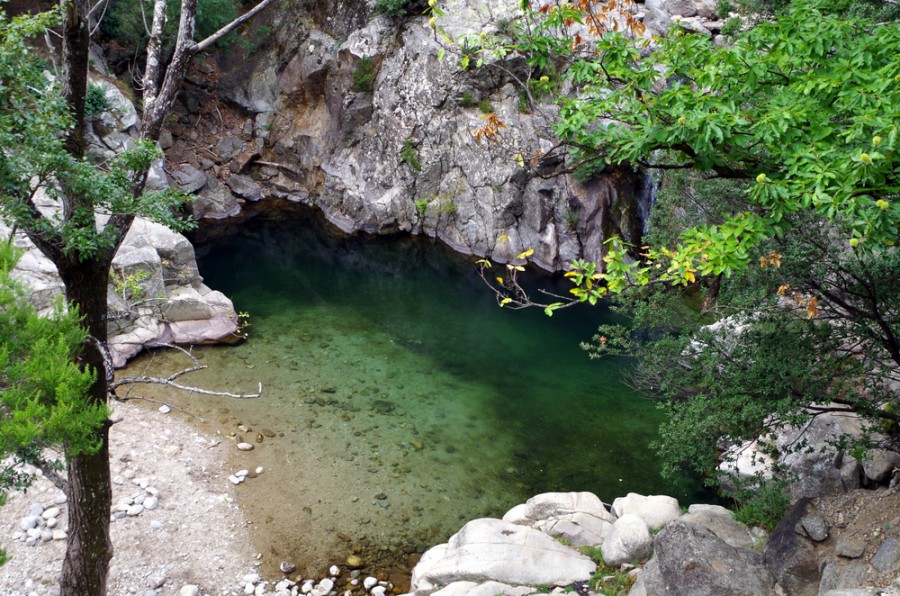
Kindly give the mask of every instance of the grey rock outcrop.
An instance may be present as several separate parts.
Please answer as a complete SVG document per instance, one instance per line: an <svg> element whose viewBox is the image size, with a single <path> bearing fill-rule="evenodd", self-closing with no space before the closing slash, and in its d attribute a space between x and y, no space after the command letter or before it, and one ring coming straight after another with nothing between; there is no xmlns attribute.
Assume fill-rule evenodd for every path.
<svg viewBox="0 0 900 596"><path fill-rule="evenodd" d="M775 581L763 564L762 556L754 550L730 546L707 529L677 520L667 525L656 538L654 550L660 576L665 589L664 594L700 596L761 596L775 593Z"/></svg>
<svg viewBox="0 0 900 596"><path fill-rule="evenodd" d="M797 530L806 513L809 503L809 499L801 499L789 509L770 535L764 550L764 560L767 567L777 581L790 593L799 596L813 596L817 594L821 577L821 572L813 544Z"/></svg>

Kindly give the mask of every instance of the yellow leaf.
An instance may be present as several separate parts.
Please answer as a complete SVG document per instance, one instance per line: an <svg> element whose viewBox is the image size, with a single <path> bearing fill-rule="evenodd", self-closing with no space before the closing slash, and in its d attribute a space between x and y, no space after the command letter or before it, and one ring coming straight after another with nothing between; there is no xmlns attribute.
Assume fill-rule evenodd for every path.
<svg viewBox="0 0 900 596"><path fill-rule="evenodd" d="M815 319L818 313L817 303L818 301L816 297L811 297L807 303L806 309L807 313L807 319Z"/></svg>
<svg viewBox="0 0 900 596"><path fill-rule="evenodd" d="M500 306L504 306L504 305L509 303L512 302L512 299L508 297L504 298L500 301Z"/></svg>
<svg viewBox="0 0 900 596"><path fill-rule="evenodd" d="M564 273L564 277L571 278L573 278L577 276L578 274L572 271L571 271Z"/></svg>
<svg viewBox="0 0 900 596"><path fill-rule="evenodd" d="M504 279L502 277L498 276L496 279L500 284L504 284Z"/></svg>
<svg viewBox="0 0 900 596"><path fill-rule="evenodd" d="M526 258L530 256L534 253L534 250L530 248L522 252L517 255L517 259L521 259Z"/></svg>
<svg viewBox="0 0 900 596"><path fill-rule="evenodd" d="M525 271L525 267L523 266L517 266L516 265L515 270L520 271Z"/></svg>
<svg viewBox="0 0 900 596"><path fill-rule="evenodd" d="M684 279L688 282L693 284L696 280L694 273L691 271L686 271L684 275Z"/></svg>

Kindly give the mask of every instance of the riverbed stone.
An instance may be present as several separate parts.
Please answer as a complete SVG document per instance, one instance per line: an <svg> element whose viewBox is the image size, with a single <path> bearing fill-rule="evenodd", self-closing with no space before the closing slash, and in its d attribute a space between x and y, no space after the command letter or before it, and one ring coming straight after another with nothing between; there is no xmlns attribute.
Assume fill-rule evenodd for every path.
<svg viewBox="0 0 900 596"><path fill-rule="evenodd" d="M414 592L428 593L440 585L447 585L458 580L479 581L493 580L514 585L532 584L563 585L588 579L596 566L589 558L534 529L495 519L484 518L470 521L446 543L433 547L425 553L413 571L411 586Z"/></svg>
<svg viewBox="0 0 900 596"><path fill-rule="evenodd" d="M639 563L649 558L653 551L654 540L647 523L639 515L629 513L621 516L612 525L601 545L601 550L604 562L608 565L615 567L627 563Z"/></svg>
<svg viewBox="0 0 900 596"><path fill-rule="evenodd" d="M635 493L629 493L624 497L616 498L612 505L612 513L618 517L628 514L633 514L642 518L652 530L661 528L667 523L681 516L682 512L677 499L664 495L654 495L646 496Z"/></svg>

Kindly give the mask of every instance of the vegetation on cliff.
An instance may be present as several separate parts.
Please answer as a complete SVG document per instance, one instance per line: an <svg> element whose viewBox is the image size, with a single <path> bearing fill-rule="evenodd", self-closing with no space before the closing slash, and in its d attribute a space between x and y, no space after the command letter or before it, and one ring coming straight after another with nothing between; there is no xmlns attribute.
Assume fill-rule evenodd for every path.
<svg viewBox="0 0 900 596"><path fill-rule="evenodd" d="M593 355L628 354L639 357L633 380L642 390L661 399L670 416L658 446L670 469L687 467L711 474L723 447L767 433L783 423L798 424L823 411L848 410L869 417L888 436L896 430L897 371L900 366L900 260L895 247L900 231L900 58L900 26L863 17L849 18L823 3L797 2L739 34L726 46L674 26L669 35L648 46L641 22L613 17L608 5L591 2L534 6L526 0L516 18L499 35L466 37L465 47L478 46L481 64L508 55L524 56L531 68L527 90L543 84L571 90L559 98L555 132L568 148L568 169L630 163L662 172L662 187L646 246L628 247L619 239L610 240L602 263L576 261L571 272L573 298L543 305L549 314L574 302L595 302L611 296L635 315L632 327L603 327L588 348ZM515 263L496 288L501 305L533 304L515 283ZM467 54L462 67L476 64Z"/></svg>

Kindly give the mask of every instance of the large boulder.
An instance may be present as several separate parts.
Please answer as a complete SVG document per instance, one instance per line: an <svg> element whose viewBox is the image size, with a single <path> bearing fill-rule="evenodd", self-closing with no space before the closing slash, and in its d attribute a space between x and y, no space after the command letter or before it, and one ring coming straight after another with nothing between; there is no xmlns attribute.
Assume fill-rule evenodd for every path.
<svg viewBox="0 0 900 596"><path fill-rule="evenodd" d="M588 492L568 492L566 493L545 493L537 495L529 499L523 504L517 505L506 513L502 519L507 522L526 525L539 521L557 518L561 516L579 513L587 514L612 523L617 517L609 512L601 501L595 494Z"/></svg>
<svg viewBox="0 0 900 596"><path fill-rule="evenodd" d="M427 551L413 570L411 585L412 593L419 595L431 594L440 586L445 586L458 581L496 581L513 585L565 585L588 579L597 567L590 559L537 530L496 519L471 520L444 544L438 545Z"/></svg>
<svg viewBox="0 0 900 596"><path fill-rule="evenodd" d="M754 550L730 546L709 530L677 519L668 524L657 536L654 548L661 581L665 588L660 594L700 596L763 596L776 594L774 580L763 564L762 555Z"/></svg>
<svg viewBox="0 0 900 596"><path fill-rule="evenodd" d="M683 522L703 527L712 532L727 544L734 547L748 548L753 547L756 541L754 536L746 526L734 520L732 512L720 506L714 505L690 505L688 513L680 518Z"/></svg>
<svg viewBox="0 0 900 596"><path fill-rule="evenodd" d="M646 496L633 493L629 493L624 497L616 498L612 505L612 513L618 517L628 514L633 514L643 519L651 529L660 529L667 523L681 516L682 512L677 499L664 495L654 495Z"/></svg>
<svg viewBox="0 0 900 596"><path fill-rule="evenodd" d="M502 519L507 522L534 527L552 536L563 539L575 547L596 545L602 542L604 536L608 533L615 518L606 508L597 496L588 492L571 492L567 493L544 493L531 498L526 503L518 505L506 513Z"/></svg>
<svg viewBox="0 0 900 596"><path fill-rule="evenodd" d="M800 525L809 507L809 499L799 499L787 512L771 533L764 547L764 563L773 576L790 594L800 596L814 596L818 594L821 572L814 546L807 537L800 535Z"/></svg>
<svg viewBox="0 0 900 596"><path fill-rule="evenodd" d="M653 551L654 539L646 522L636 514L625 514L617 519L604 539L601 545L601 552L605 563L610 566L616 567L625 563L636 564L649 558Z"/></svg>

